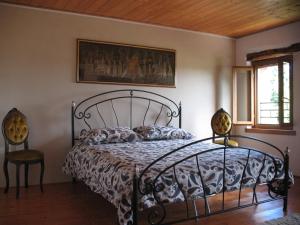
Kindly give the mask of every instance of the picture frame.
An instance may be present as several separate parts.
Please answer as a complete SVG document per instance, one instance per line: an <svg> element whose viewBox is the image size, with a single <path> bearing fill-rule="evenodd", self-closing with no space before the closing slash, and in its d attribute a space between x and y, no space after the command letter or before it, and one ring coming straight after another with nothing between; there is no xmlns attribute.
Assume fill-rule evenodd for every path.
<svg viewBox="0 0 300 225"><path fill-rule="evenodd" d="M81 39L77 39L77 75L76 82L81 83L93 83L110 84L133 85L152 86L171 87L175 87L175 71L176 51L171 49L166 49L143 46L125 44L109 42L96 41Z"/></svg>

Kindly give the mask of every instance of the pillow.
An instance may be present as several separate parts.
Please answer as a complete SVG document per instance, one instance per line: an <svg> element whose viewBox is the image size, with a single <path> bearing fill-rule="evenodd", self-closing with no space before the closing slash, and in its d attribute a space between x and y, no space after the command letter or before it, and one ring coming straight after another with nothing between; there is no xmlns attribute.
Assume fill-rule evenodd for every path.
<svg viewBox="0 0 300 225"><path fill-rule="evenodd" d="M83 143L91 145L105 144L108 143L118 143L131 142L133 143L140 140L141 139L138 134L128 128L124 127L119 127L117 128L102 128L90 129L92 130L82 132L82 133L79 138Z"/></svg>
<svg viewBox="0 0 300 225"><path fill-rule="evenodd" d="M171 126L141 126L133 129L133 131L142 136L144 140L160 140L179 139L189 139L194 138L192 134L180 128L176 128Z"/></svg>

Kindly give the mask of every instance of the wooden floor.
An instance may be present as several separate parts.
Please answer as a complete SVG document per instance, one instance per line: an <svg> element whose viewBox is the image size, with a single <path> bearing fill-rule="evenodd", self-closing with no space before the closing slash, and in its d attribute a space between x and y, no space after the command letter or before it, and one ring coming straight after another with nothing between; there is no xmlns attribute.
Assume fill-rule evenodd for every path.
<svg viewBox="0 0 300 225"><path fill-rule="evenodd" d="M117 225L117 217L115 208L98 195L92 192L82 184L63 183L61 184L50 184L44 186L44 193L40 193L38 186L32 186L27 189L21 188L20 197L19 201L15 199L15 189L11 188L8 194L3 194L3 189L0 189L0 224L3 225ZM219 215L217 215L202 219L197 222L192 221L181 224L230 225L252 225L260 223L267 220L283 217L282 206L282 201L276 201L274 202L262 204L256 207L252 207ZM291 188L290 193L288 209L288 214L296 212L300 212L300 179L297 177L295 185ZM180 206L171 208L174 215L180 214Z"/></svg>

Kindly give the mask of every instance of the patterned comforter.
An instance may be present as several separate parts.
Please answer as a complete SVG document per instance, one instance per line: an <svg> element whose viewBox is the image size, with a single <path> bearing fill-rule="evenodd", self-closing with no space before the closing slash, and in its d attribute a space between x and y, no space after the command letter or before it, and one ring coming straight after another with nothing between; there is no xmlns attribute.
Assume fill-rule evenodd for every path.
<svg viewBox="0 0 300 225"><path fill-rule="evenodd" d="M191 142L194 140L178 140L147 141L134 143L125 143L90 145L79 143L74 146L72 151L68 153L63 166L64 173L83 181L93 191L100 194L118 208L119 225L131 224L131 219L132 215L131 206L132 188L133 190L132 180L136 165L139 171L143 171L149 163L168 152ZM253 187L258 179L259 184L273 179L274 175L274 165L273 161L269 156L264 159L264 155L251 150L249 162L247 163L248 151L240 149L226 149L226 165L225 180L223 183L223 162L224 158L223 149L214 151L202 154L197 158L193 157L175 166L175 169L169 169L158 178L156 184L163 186L163 188L156 197L159 201L170 202L184 201L183 192L188 199L203 197L203 186L207 195L221 192L224 184L224 188L228 191L239 189L242 177L242 187ZM197 143L183 149L165 158L154 165L146 172L142 179L142 188L144 181L154 180L158 173L181 159L198 152L220 147L221 146L209 143ZM156 204L153 194L148 194L140 197L139 201L141 209L151 207ZM196 160L198 160L201 174L205 185L202 184L199 174ZM283 178L284 176L282 169L278 171L277 178ZM282 168L282 161L276 160L278 167ZM177 182L181 184L179 189Z"/></svg>

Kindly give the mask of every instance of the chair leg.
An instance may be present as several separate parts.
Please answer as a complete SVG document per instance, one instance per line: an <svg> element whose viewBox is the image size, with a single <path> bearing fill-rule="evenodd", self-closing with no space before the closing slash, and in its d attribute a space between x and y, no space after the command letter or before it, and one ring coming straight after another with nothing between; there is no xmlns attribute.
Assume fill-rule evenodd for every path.
<svg viewBox="0 0 300 225"><path fill-rule="evenodd" d="M20 184L20 172L19 174L20 170L20 164L16 164L16 196L17 200L19 198Z"/></svg>
<svg viewBox="0 0 300 225"><path fill-rule="evenodd" d="M24 180L25 184L25 188L28 188L28 176L29 164L27 163L26 162L24 167L25 175L25 179Z"/></svg>
<svg viewBox="0 0 300 225"><path fill-rule="evenodd" d="M41 166L40 181L40 189L42 193L43 191L43 184L44 170L44 160L42 160L41 162Z"/></svg>
<svg viewBox="0 0 300 225"><path fill-rule="evenodd" d="M7 193L9 188L9 181L8 166L8 160L5 159L4 161L3 168L6 181L6 186L4 190L4 193Z"/></svg>

